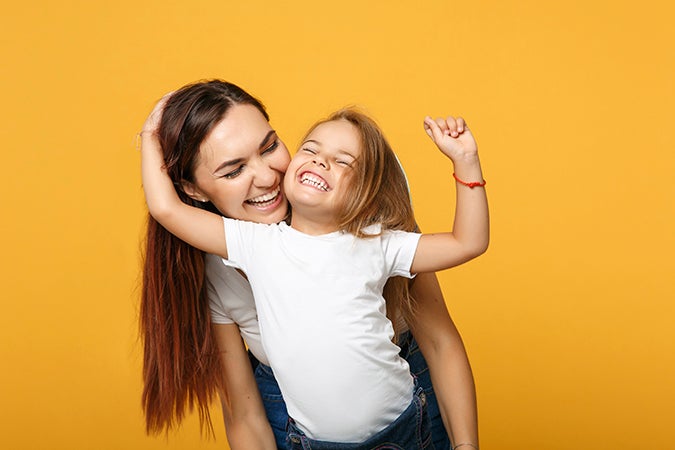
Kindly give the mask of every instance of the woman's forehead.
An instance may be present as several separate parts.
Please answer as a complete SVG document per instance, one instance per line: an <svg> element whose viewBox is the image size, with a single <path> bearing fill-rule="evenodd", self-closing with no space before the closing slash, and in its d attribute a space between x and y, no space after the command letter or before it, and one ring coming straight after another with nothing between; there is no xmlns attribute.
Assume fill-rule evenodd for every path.
<svg viewBox="0 0 675 450"><path fill-rule="evenodd" d="M272 128L260 111L252 105L234 105L214 127L204 140L200 146L200 160L208 165L226 159L247 158L252 154L256 154L269 138Z"/></svg>

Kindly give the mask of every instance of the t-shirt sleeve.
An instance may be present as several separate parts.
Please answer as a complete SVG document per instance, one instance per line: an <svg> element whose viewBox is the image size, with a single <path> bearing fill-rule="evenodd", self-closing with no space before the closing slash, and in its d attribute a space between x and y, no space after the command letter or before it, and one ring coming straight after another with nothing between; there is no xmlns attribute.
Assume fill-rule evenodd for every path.
<svg viewBox="0 0 675 450"><path fill-rule="evenodd" d="M238 268L246 271L248 259L250 258L252 244L257 243L256 229L259 224L223 217L228 257L222 261L227 265Z"/></svg>
<svg viewBox="0 0 675 450"><path fill-rule="evenodd" d="M211 322L218 324L228 324L235 323L233 319L227 314L223 304L223 299L219 295L217 290L209 280L206 280L207 286L207 293L211 315Z"/></svg>
<svg viewBox="0 0 675 450"><path fill-rule="evenodd" d="M224 272L225 266L222 259L218 256L206 254L205 263L206 268L205 273L205 280L211 315L211 322L219 324L228 324L235 323L228 313L225 307L225 299L220 293L219 286L223 287L226 283Z"/></svg>
<svg viewBox="0 0 675 450"><path fill-rule="evenodd" d="M386 262L390 276L403 276L409 278L413 278L414 274L410 274L410 270L421 234L394 230L391 230L383 232L381 239Z"/></svg>

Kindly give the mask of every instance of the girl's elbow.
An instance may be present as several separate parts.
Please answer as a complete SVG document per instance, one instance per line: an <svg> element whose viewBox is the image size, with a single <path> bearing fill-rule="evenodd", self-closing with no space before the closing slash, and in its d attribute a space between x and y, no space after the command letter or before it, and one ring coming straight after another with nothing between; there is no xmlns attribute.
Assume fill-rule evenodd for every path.
<svg viewBox="0 0 675 450"><path fill-rule="evenodd" d="M174 209L168 203L160 202L148 202L147 205L149 214L158 222L163 225L170 221L174 213Z"/></svg>
<svg viewBox="0 0 675 450"><path fill-rule="evenodd" d="M490 241L489 236L484 239L484 241L478 246L477 251L477 255L475 256L479 256L483 254L488 250Z"/></svg>
<svg viewBox="0 0 675 450"><path fill-rule="evenodd" d="M476 258L480 256L486 252L489 246L489 237L483 240L475 243L466 249L466 255L468 260Z"/></svg>

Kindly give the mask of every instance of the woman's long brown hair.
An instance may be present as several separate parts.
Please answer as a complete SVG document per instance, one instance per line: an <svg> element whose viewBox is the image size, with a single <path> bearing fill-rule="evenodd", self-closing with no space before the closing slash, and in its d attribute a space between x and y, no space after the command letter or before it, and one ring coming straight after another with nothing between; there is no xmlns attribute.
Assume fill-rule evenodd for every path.
<svg viewBox="0 0 675 450"><path fill-rule="evenodd" d="M209 304L206 292L204 253L173 236L149 215L147 229L140 315L140 332L144 347L142 404L146 420L146 432L155 434L178 427L187 412L197 409L202 427L210 435L213 431L208 407L222 381L222 376L218 348L212 333ZM179 196L185 203L218 212L212 204L193 201L181 188L181 181L194 182L193 174L201 143L234 104L251 104L269 119L262 103L234 84L215 79L186 86L177 91L167 100L158 131L167 171L177 189Z"/></svg>
<svg viewBox="0 0 675 450"><path fill-rule="evenodd" d="M338 228L363 238L373 236L364 232L365 227L375 224L381 224L383 230L417 231L417 227L412 209L407 181L402 168L393 150L376 122L368 116L354 108L344 108L333 113L329 117L314 124L307 133L301 142L318 126L327 122L343 120L349 122L356 128L361 141L362 151L348 180L348 188L341 200ZM383 294L387 304L387 314L394 325L396 339L404 326L400 319L409 324L414 314L414 300L410 294L410 280L400 277L391 277L385 285Z"/></svg>

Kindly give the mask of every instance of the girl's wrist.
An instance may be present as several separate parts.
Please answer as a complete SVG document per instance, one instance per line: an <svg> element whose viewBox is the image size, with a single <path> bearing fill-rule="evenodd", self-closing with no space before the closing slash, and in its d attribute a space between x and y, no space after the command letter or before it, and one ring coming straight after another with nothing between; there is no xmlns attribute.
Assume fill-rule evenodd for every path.
<svg viewBox="0 0 675 450"><path fill-rule="evenodd" d="M481 172L482 172L479 158L477 154L471 156L467 156L457 159L453 159L453 163L454 171L460 178L467 177L471 177L475 175L473 174L480 176Z"/></svg>
<svg viewBox="0 0 675 450"><path fill-rule="evenodd" d="M463 165L475 165L480 163L478 152L473 152L469 153L465 153L454 158L452 158L453 164L458 165L458 164Z"/></svg>

